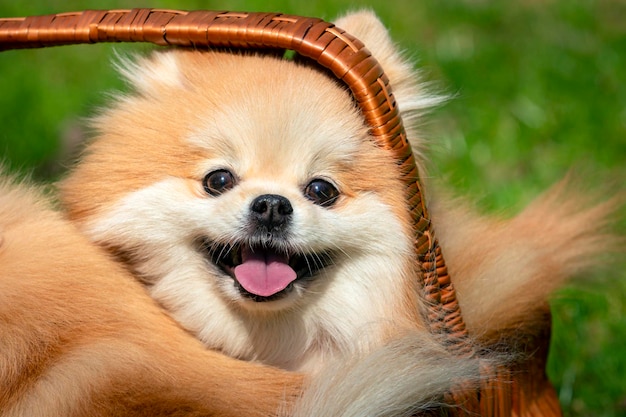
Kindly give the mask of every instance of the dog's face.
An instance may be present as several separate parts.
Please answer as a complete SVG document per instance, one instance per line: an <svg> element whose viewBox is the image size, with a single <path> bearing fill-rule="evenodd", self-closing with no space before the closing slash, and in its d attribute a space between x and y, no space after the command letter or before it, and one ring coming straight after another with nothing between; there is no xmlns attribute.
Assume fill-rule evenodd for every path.
<svg viewBox="0 0 626 417"><path fill-rule="evenodd" d="M362 120L347 94L323 76L303 67L269 58L235 57L213 57L222 60L232 60L234 74L245 72L222 82L232 87L231 96L206 113L205 122L197 125L186 140L205 156L196 166L196 208L175 216L189 219L180 231L203 258L222 296L249 309L281 309L300 303L310 292L320 294L325 282L346 264L369 253L374 256L389 247L381 241L389 226L383 218L397 218L402 209L393 211L387 199L397 199L398 188L394 178L393 165L386 154L372 144Z"/></svg>
<svg viewBox="0 0 626 417"><path fill-rule="evenodd" d="M331 335L378 320L406 315L400 305L412 298L406 280L415 280L410 221L396 167L388 152L375 146L349 93L337 81L311 66L275 57L215 52L170 51L127 65L122 70L138 92L122 98L94 122L99 134L79 165L61 187L70 214L89 236L128 264L148 286L153 296L170 310L175 318L210 344L244 357L239 339L233 339L234 327L252 338L257 328L288 322L291 333L299 320L308 339L314 326Z"/></svg>

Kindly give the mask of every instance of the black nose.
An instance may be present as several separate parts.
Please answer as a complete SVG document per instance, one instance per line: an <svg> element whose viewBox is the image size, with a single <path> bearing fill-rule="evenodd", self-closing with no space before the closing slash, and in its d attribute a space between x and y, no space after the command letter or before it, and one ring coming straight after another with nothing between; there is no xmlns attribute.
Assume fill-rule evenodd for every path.
<svg viewBox="0 0 626 417"><path fill-rule="evenodd" d="M264 227L269 231L279 229L287 223L291 217L293 210L292 206L289 200L283 196L271 194L265 194L254 199L251 205L251 215L258 225Z"/></svg>

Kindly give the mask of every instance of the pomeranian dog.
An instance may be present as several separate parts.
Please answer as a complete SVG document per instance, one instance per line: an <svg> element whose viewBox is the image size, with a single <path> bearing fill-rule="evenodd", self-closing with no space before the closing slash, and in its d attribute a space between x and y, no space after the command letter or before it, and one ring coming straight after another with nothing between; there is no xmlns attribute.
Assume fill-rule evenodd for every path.
<svg viewBox="0 0 626 417"><path fill-rule="evenodd" d="M72 172L59 184L60 214L36 201L31 191L5 184L1 209L0 284L1 361L0 404L6 415L48 415L51 404L66 415L133 415L139 403L152 402L154 415L180 400L180 409L226 415L270 415L289 408L300 391L301 373L315 377L294 412L298 415L403 415L438 399L458 378L475 377L475 362L451 357L431 336L424 321L411 224L399 172L390 154L373 143L363 118L346 88L307 60L229 51L170 50L119 65L134 93L120 95L92 121L97 134ZM485 218L428 187L429 206L470 334L483 349L503 345L508 356L515 356L520 340L545 334L548 296L569 278L593 268L597 255L610 249L613 241L604 229L615 204L589 205L561 184L511 220ZM420 165L425 145L415 128L417 118L439 99L423 92L413 69L392 42L385 28L371 12L359 12L342 17L336 24L364 42L386 71ZM123 412L111 412L116 399Z"/></svg>

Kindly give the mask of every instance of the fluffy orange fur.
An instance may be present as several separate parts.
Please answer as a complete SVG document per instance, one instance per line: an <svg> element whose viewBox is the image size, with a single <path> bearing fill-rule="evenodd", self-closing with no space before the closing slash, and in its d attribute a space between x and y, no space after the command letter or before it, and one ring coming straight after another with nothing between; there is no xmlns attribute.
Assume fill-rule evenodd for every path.
<svg viewBox="0 0 626 417"><path fill-rule="evenodd" d="M5 182L0 184L0 415L5 416L134 416L212 415L235 416L247 415L267 416L286 406L300 394L301 376L247 362L238 361L206 349L194 338L185 332L154 303L137 281L100 249L93 245L57 212L52 210L38 192Z"/></svg>
<svg viewBox="0 0 626 417"><path fill-rule="evenodd" d="M622 197L608 199L590 190L586 193L575 186L581 184L568 177L538 198L518 215L510 219L487 218L479 215L465 203L452 199L447 202L434 200L432 212L442 247L447 256L449 269L455 283L465 320L472 333L486 344L497 342L504 337L514 337L521 329L523 335L544 329L550 295L574 277L582 278L595 269L611 262L611 257L624 247L612 228Z"/></svg>

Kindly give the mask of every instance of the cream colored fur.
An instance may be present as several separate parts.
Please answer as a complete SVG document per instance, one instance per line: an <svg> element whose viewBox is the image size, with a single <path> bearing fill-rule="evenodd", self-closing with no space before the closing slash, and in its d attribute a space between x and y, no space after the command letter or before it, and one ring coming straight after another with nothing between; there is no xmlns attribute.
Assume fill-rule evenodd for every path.
<svg viewBox="0 0 626 417"><path fill-rule="evenodd" d="M137 357L114 350L90 368L95 374L106 373L113 357L118 370L132 360L161 363L177 385L206 352L209 364L240 378L248 368L256 383L267 384L261 374L267 369L269 401L260 401L258 392L241 382L249 396L222 392L234 382L221 374L213 392L228 406L239 398L241 410L260 402L259 415L271 408L298 415L389 416L406 415L434 404L460 378L479 381L475 360L455 358L434 341L424 326L417 268L412 255L411 220L405 210L403 187L389 155L374 145L348 91L309 64L269 56L177 50L122 63L120 69L135 91L119 97L92 122L98 133L75 168L59 186L62 209L71 224L16 187L4 186L4 198L21 212L0 211L0 233L11 229L16 221L22 233L42 246L49 241L58 257L80 263L81 250L95 253L68 285L84 286L93 278L89 268L108 268L114 272L97 274L96 283L109 279L131 292L104 290L102 301L89 288L49 296L43 306L52 310L67 297L85 297L86 307L66 312L68 320L95 322L112 314L126 326L143 327L143 309L159 316L156 306L145 300L135 278L174 320L210 348L232 357L313 375L294 412L291 408L292 393L299 389L300 376L253 364L246 364L200 349L166 317L160 319L179 342L175 346L193 358L178 367L173 348L160 355L160 329L94 337L76 324L58 337L81 337L95 348L67 355L71 375L110 347L110 339L132 344L137 339L148 353ZM469 330L478 345L489 349L495 342L508 347L506 357L514 357L517 338L531 337L545 328L544 316L549 295L573 277L594 268L596 258L614 242L600 228L614 208L612 203L584 207L581 198L557 187L511 220L496 220L475 214L471 208L432 190L428 192L434 227L443 249ZM251 201L261 194L278 194L290 200L293 210L287 246L299 252L330 253L333 261L308 282L299 281L281 300L259 303L242 296L232 279L209 260L197 240L225 243L243 240L248 232ZM424 142L415 127L420 115L442 99L423 92L411 63L398 52L380 21L368 11L339 18L336 25L361 38L386 70L422 171L425 176ZM84 397L84 411L94 405L86 393L58 385L39 402L31 398L40 392L19 380L4 387L16 394L0 399L14 410L45 406L56 392L69 396L68 402ZM19 309L0 303L3 332L20 330L10 317L17 317L34 330L27 338L10 333L10 345L36 342L38 325L54 336L54 322L30 322L29 308ZM307 184L316 177L330 181L341 193L335 205L329 208L313 204L302 193ZM206 173L224 168L236 174L237 185L218 196L208 196L201 184ZM64 252L57 229L76 237L76 248ZM52 219L51 235L32 230L41 216ZM11 249L19 235L4 232L0 256ZM101 301L115 302L120 296L133 310L113 311ZM63 282L69 275L57 267L51 276ZM31 256L24 261L35 268L32 276L43 273ZM34 295L20 293L32 306L41 303ZM15 285L5 276L0 276L0 285ZM26 368L29 362L22 356L17 362ZM6 354L0 358L6 364L14 359ZM13 376L27 371L10 368ZM54 372L42 365L41 372ZM159 398L153 391L146 398Z"/></svg>

